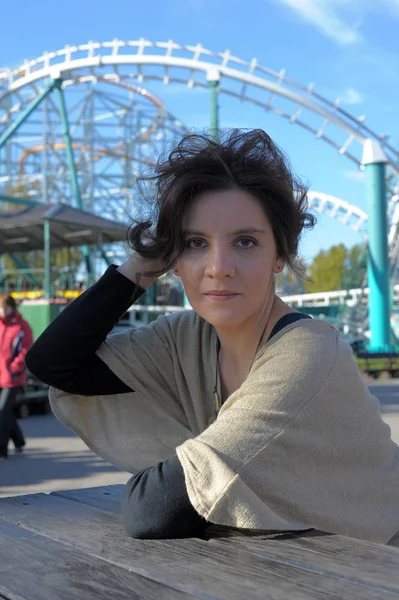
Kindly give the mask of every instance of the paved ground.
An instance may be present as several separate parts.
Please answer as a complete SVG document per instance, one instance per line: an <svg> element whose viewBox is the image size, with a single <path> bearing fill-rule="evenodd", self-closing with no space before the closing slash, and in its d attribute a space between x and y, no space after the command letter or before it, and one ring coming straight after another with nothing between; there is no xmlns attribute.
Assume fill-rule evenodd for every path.
<svg viewBox="0 0 399 600"><path fill-rule="evenodd" d="M88 449L84 443L55 419L51 414L44 416L32 416L20 422L27 440L27 447L23 455L14 455L11 449L9 461L0 463L0 497L5 496L98 486L117 483L125 483L129 477L128 473L122 472L105 462ZM391 427L393 439L399 444L399 380L387 380L381 383L373 382L369 384L372 393L380 399L382 417Z"/></svg>
<svg viewBox="0 0 399 600"><path fill-rule="evenodd" d="M122 472L107 463L90 451L83 441L62 425L52 414L44 416L32 416L19 421L27 441L27 445L23 454L14 454L12 442L8 460L0 463L0 497L23 494L97 486L118 483L125 483L129 477L128 473Z"/></svg>

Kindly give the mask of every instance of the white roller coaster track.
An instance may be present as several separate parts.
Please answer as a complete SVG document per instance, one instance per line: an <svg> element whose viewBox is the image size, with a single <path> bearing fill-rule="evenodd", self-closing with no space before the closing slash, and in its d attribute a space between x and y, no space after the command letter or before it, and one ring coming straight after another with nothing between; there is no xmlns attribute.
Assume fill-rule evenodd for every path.
<svg viewBox="0 0 399 600"><path fill-rule="evenodd" d="M152 167L152 156L161 153L163 138L172 136L181 138L188 130L181 122L168 112L163 101L142 86L127 80L119 81L98 76L96 85L92 85L92 76L77 71L63 81L63 87L67 92L68 119L84 208L117 220L125 217L127 207L133 206L134 188L134 177L140 175L144 167ZM5 190L23 186L25 195L35 201L54 201L73 202L69 181L60 110L49 97L44 103L50 103L42 109L36 110L22 134L13 136L0 152L0 184ZM6 111L0 102L0 131L7 128L25 109L38 93L38 86L34 84L8 96ZM110 194L110 188L118 183L118 195ZM113 87L119 95L113 95ZM94 198L98 204L93 205Z"/></svg>
<svg viewBox="0 0 399 600"><path fill-rule="evenodd" d="M178 44L171 40L164 42L153 42L142 38L138 40L124 41L116 39L104 42L91 42L46 53L36 59L28 60L14 69L4 69L0 74L0 108L7 113L10 108L5 101L10 94L22 95L24 86L37 88L37 84L49 77L60 77L67 81L81 75L94 82L100 79L121 82L125 79L136 80L140 83L151 80L160 81L167 85L171 83L182 83L191 88L208 86L207 76L220 79L219 92L259 106L304 128L342 153L361 167L363 144L367 138L377 140L384 150L388 160L387 181L392 196L395 191L391 181L399 175L399 151L389 143L389 134L379 135L366 125L364 116L356 118L340 107L340 98L332 102L315 91L313 83L305 86L288 78L284 70L276 72L259 64L256 58L248 61L232 56L231 51L217 52L206 49L199 43L194 46ZM276 105L278 98L288 101L290 107ZM399 230L394 231L391 238L399 238ZM390 202L390 214L395 211ZM357 219L356 213L352 212L352 219ZM345 133L341 140L339 134ZM394 257L399 253L399 246Z"/></svg>
<svg viewBox="0 0 399 600"><path fill-rule="evenodd" d="M308 191L308 197L309 207L316 212L324 214L332 218L335 218L356 231L362 234L366 237L366 230L365 225L367 222L367 214L359 208L341 199L327 194L314 191Z"/></svg>
<svg viewBox="0 0 399 600"><path fill-rule="evenodd" d="M364 242L367 242L367 224L368 216L363 210L343 200L327 194L313 191L308 192L309 207L314 211L336 219L358 232L363 236ZM397 233L399 225L399 195L394 195L391 200L388 215L389 228L388 241L391 279L396 281L398 266L399 242Z"/></svg>
<svg viewBox="0 0 399 600"><path fill-rule="evenodd" d="M286 77L285 70L277 72L259 65L256 58L246 61L232 56L229 50L222 52L211 51L198 44L194 46L178 44L171 40L164 42L152 42L145 39L122 41L117 39L107 42L90 42L76 46L68 46L60 50L46 53L37 59L26 61L17 68L0 71L0 101L12 92L17 93L25 86L34 84L47 77L58 77L69 79L75 71L83 71L95 81L100 76L118 81L126 77L142 82L146 80L158 80L166 84L177 82L193 87L207 87L206 75L217 72L220 82L220 91L260 106L305 128L336 148L342 154L347 156L360 166L361 160L361 148L353 149L356 141L362 146L367 138L378 140L385 151L394 174L399 175L399 151L388 142L389 135L379 135L365 125L365 117L356 118L340 107L340 98L333 102L316 93L312 84L304 86ZM290 113L273 105L276 96L284 98L295 105ZM331 130L333 126L346 133L346 138L341 142L325 134L327 127ZM306 111L310 111L320 117L320 123L316 128Z"/></svg>
<svg viewBox="0 0 399 600"><path fill-rule="evenodd" d="M219 92L259 106L304 128L337 149L341 155L347 156L360 167L364 141L368 139L378 140L388 159L387 177L389 189L393 189L391 179L399 176L399 151L389 143L389 135L379 135L366 125L364 116L356 118L340 107L340 98L332 102L316 92L312 83L305 86L288 78L284 70L277 72L260 65L256 58L248 61L232 56L229 50L222 52L211 51L198 44L194 46L178 44L171 40L164 42L153 42L142 38L138 40L127 41L115 40L104 42L90 42L76 46L68 46L55 52L48 52L36 59L26 61L17 68L0 71L0 108L6 112L10 109L4 101L11 93L23 98L24 86L40 89L36 85L48 77L60 77L67 81L82 76L95 82L100 79L121 82L127 79L142 82L151 80L160 81L167 85L171 83L182 83L191 88L208 87L207 78L219 79ZM311 193L309 199L313 208L337 218L362 233L367 216L363 211L339 199L319 193ZM390 219L390 245L391 269L395 268L399 248L397 243L399 223L397 196L392 196L389 209ZM285 103L282 108L277 105L278 97L290 103L289 111ZM344 133L343 139L339 139L338 133ZM314 116L320 120L316 124Z"/></svg>

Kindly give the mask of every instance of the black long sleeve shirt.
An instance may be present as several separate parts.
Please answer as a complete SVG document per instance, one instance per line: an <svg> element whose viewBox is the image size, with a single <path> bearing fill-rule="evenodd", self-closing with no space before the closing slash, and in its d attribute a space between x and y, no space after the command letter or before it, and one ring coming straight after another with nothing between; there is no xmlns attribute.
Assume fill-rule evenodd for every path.
<svg viewBox="0 0 399 600"><path fill-rule="evenodd" d="M69 393L89 396L125 393L133 390L120 380L95 353L120 318L146 291L124 276L112 264L99 280L64 309L40 336L26 355L26 366L33 375L49 385ZM189 499L185 483L184 472L178 457L174 456L131 477L125 486L122 503L122 512L126 531L130 536L138 538L173 538L201 536L209 523L196 512ZM275 326L270 336L274 335L283 327L301 318L310 318L298 313L292 313L282 318Z"/></svg>
<svg viewBox="0 0 399 600"><path fill-rule="evenodd" d="M120 318L146 291L138 286L123 275L112 264L98 281L64 309L39 337L26 356L26 366L32 374L47 384L70 393L90 396L123 393L134 391L121 381L95 353ZM206 520L198 514L190 503L185 484L184 472L178 457L174 457L142 471L131 477L125 487L122 504L122 512L126 531L130 536L138 538L173 538L200 536L208 524Z"/></svg>
<svg viewBox="0 0 399 600"><path fill-rule="evenodd" d="M52 322L36 341L26 355L26 365L29 371L39 379L49 385L70 393L90 396L123 393L131 391L95 353L124 313L147 291L136 285L111 265L98 281L66 307Z"/></svg>

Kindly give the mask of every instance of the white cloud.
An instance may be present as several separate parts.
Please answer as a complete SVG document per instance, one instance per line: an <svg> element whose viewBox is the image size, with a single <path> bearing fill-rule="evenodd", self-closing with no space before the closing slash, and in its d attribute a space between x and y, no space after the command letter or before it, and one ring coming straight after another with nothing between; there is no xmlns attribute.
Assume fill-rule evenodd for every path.
<svg viewBox="0 0 399 600"><path fill-rule="evenodd" d="M352 105L357 104L361 104L364 100L363 96L358 91L353 88L348 88L342 96L341 94L341 101L346 104Z"/></svg>
<svg viewBox="0 0 399 600"><path fill-rule="evenodd" d="M362 39L362 35L360 31L360 27L367 13L377 12L390 13L395 17L399 17L399 0L279 0L274 1L287 6L295 12L299 18L318 29L322 34L328 37L338 44L343 46L359 43Z"/></svg>
<svg viewBox="0 0 399 600"><path fill-rule="evenodd" d="M344 173L345 177L353 181L357 182L364 183L365 179L365 173L360 171L344 171Z"/></svg>
<svg viewBox="0 0 399 600"><path fill-rule="evenodd" d="M347 45L356 43L361 40L361 36L355 25L351 26L338 16L336 7L342 4L342 0L277 0L278 2L283 3L295 11L301 19L314 26L322 33L340 45Z"/></svg>
<svg viewBox="0 0 399 600"><path fill-rule="evenodd" d="M393 12L396 12L399 16L399 0L386 0L386 4L391 8Z"/></svg>

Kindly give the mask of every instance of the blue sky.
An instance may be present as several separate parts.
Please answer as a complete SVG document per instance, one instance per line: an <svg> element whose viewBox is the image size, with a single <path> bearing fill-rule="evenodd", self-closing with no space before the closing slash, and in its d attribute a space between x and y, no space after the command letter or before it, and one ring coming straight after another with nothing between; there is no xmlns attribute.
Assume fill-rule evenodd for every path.
<svg viewBox="0 0 399 600"><path fill-rule="evenodd" d="M23 0L2 6L0 46L0 66L16 66L27 58L34 58L46 51L61 49L65 44L82 44L89 40L104 41L115 39L131 40L143 37L153 41L165 41L172 39L177 43L194 45L199 42L210 50L222 52L228 49L235 56L248 61L255 56L260 64L277 71L284 68L288 77L305 86L313 81L315 90L332 101L340 97L342 106L355 116L366 115L368 125L378 133L390 133L392 145L399 146L399 127L395 112L395 101L399 95L397 30L399 23L399 0L270 0L150 0L141 3L134 0L86 1L69 0L65 3L43 0L34 3ZM266 130L287 153L297 174L309 182L311 189L337 196L365 209L365 187L363 176L352 162L306 131L258 108L223 95L220 99L221 126L260 127ZM209 99L205 91L190 91L179 86L157 85L148 86L164 99L169 109L187 125L200 129L209 125ZM308 260L320 249L342 242L349 246L361 240L359 234L332 219L321 216L314 231L306 234L301 247L303 257Z"/></svg>

